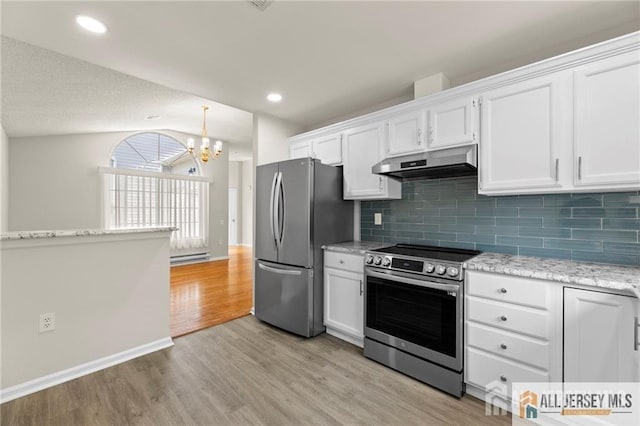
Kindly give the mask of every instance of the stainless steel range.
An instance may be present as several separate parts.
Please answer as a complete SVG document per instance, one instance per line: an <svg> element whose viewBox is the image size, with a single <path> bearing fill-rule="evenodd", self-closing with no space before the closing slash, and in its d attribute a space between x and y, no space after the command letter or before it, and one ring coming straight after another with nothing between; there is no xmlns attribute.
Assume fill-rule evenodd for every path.
<svg viewBox="0 0 640 426"><path fill-rule="evenodd" d="M400 244L370 251L365 254L365 333L364 352L365 356L458 397L464 395L463 368L463 316L464 282L463 263L481 252L477 251L426 246Z"/></svg>

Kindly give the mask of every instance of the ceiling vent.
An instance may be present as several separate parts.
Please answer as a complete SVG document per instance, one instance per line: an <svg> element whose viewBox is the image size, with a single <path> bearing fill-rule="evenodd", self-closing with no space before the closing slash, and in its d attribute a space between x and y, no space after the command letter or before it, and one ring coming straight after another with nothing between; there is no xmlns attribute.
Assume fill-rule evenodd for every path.
<svg viewBox="0 0 640 426"><path fill-rule="evenodd" d="M275 0L249 0L250 4L255 7L261 11L263 11Z"/></svg>

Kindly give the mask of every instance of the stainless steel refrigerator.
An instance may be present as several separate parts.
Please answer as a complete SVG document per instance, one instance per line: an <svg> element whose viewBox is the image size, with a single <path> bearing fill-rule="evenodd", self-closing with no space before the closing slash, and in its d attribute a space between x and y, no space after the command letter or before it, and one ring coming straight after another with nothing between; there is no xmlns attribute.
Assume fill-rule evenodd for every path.
<svg viewBox="0 0 640 426"><path fill-rule="evenodd" d="M310 158L303 158L258 166L256 173L255 314L258 319L293 333L309 337L317 335L324 331L323 320L323 245L353 239L353 202L342 200L342 167L329 166Z"/></svg>

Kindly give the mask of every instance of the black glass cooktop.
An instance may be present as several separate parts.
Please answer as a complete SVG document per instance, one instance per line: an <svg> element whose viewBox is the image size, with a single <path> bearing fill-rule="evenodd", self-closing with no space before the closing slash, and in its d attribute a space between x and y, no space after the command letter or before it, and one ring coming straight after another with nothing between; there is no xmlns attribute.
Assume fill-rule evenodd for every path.
<svg viewBox="0 0 640 426"><path fill-rule="evenodd" d="M379 249L371 250L373 252L409 256L427 259L435 259L456 262L464 262L481 253L480 251L429 246L402 244L398 244L394 246L384 247Z"/></svg>

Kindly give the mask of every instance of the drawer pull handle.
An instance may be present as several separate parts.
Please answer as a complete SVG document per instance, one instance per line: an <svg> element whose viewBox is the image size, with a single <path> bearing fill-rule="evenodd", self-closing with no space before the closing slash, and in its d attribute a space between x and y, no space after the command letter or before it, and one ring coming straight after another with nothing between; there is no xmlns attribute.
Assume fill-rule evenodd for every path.
<svg viewBox="0 0 640 426"><path fill-rule="evenodd" d="M344 260L340 260L339 262L340 264L344 264Z"/></svg>
<svg viewBox="0 0 640 426"><path fill-rule="evenodd" d="M500 376L500 380L503 382L507 382L507 377L503 376Z"/></svg>
<svg viewBox="0 0 640 426"><path fill-rule="evenodd" d="M503 344L500 345L501 349L505 350L507 349L507 345Z"/></svg>
<svg viewBox="0 0 640 426"><path fill-rule="evenodd" d="M507 317L503 315L504 316L502 316L499 318L503 321L507 321Z"/></svg>
<svg viewBox="0 0 640 426"><path fill-rule="evenodd" d="M501 293L505 294L507 293L507 289L505 288L501 288L500 291Z"/></svg>

